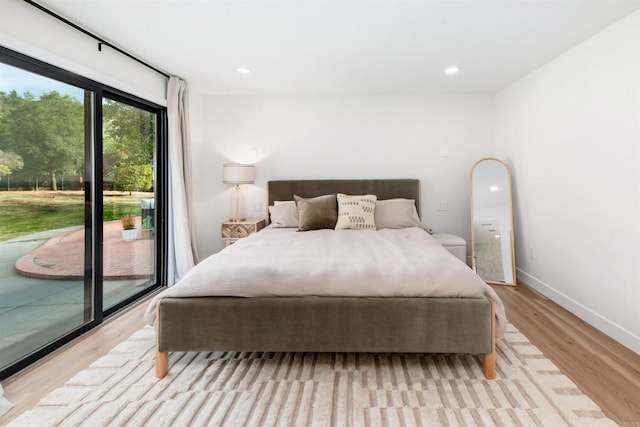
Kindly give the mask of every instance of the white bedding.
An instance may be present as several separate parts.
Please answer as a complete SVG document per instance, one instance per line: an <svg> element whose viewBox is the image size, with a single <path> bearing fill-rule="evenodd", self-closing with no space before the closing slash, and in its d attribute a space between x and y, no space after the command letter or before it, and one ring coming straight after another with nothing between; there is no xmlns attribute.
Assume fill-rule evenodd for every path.
<svg viewBox="0 0 640 427"><path fill-rule="evenodd" d="M268 228L243 239L204 260L187 273L177 284L154 297L145 313L145 319L152 325L155 315L155 305L160 299L168 297L229 296L246 297L277 296L304 296L449 297L485 297L495 302L498 336L502 336L506 323L503 304L493 289L487 285L467 266L451 254L434 238L422 229L415 227L402 229L360 230L323 230L298 232L294 229Z"/></svg>

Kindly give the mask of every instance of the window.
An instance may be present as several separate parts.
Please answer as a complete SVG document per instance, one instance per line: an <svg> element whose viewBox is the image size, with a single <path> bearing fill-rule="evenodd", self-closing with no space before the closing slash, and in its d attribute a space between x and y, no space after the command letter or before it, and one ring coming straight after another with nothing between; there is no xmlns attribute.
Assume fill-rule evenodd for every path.
<svg viewBox="0 0 640 427"><path fill-rule="evenodd" d="M165 188L166 110L162 107L0 47L0 325L0 378L5 378L73 338L102 322L104 318L164 283L163 206Z"/></svg>

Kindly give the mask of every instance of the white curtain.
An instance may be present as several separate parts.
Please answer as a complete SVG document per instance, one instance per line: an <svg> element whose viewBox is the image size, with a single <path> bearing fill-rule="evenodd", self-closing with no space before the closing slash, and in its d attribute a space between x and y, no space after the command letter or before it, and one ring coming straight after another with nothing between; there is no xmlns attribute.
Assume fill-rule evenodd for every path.
<svg viewBox="0 0 640 427"><path fill-rule="evenodd" d="M198 258L194 236L195 231L191 214L191 199L192 193L188 103L188 86L186 82L174 76L169 78L167 94L168 138L169 185L168 234L168 273L167 282L168 286L172 286L193 267Z"/></svg>

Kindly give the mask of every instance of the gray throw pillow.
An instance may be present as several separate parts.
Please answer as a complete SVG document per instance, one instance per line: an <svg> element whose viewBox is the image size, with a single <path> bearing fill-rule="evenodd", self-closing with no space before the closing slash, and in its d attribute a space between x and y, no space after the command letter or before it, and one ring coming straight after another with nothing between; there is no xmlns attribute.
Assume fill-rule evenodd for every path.
<svg viewBox="0 0 640 427"><path fill-rule="evenodd" d="M305 231L321 229L334 229L338 219L337 208L337 202L335 193L330 195L325 195L313 198L304 198L294 195L298 212L299 221L298 228L301 231Z"/></svg>

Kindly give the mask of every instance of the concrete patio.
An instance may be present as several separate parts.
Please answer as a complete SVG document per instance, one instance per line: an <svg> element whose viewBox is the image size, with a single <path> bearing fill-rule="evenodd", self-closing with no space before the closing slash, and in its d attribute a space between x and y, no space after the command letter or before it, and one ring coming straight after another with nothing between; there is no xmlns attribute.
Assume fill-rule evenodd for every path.
<svg viewBox="0 0 640 427"><path fill-rule="evenodd" d="M83 228L72 227L28 235L0 243L0 367L4 367L83 324L84 320L84 284L77 269L81 272L84 259L83 244ZM114 265L114 269L107 270L109 279L104 280L103 292L104 308L110 307L150 285L148 264L144 271L118 269L126 265L140 266L138 260L149 259L141 254L152 251L153 240L137 240L133 242L122 242L119 221L114 221L117 226L117 234L110 222L105 228L105 265ZM20 259L37 277L28 277L17 273L15 266ZM66 249L64 257L50 250L55 248Z"/></svg>

